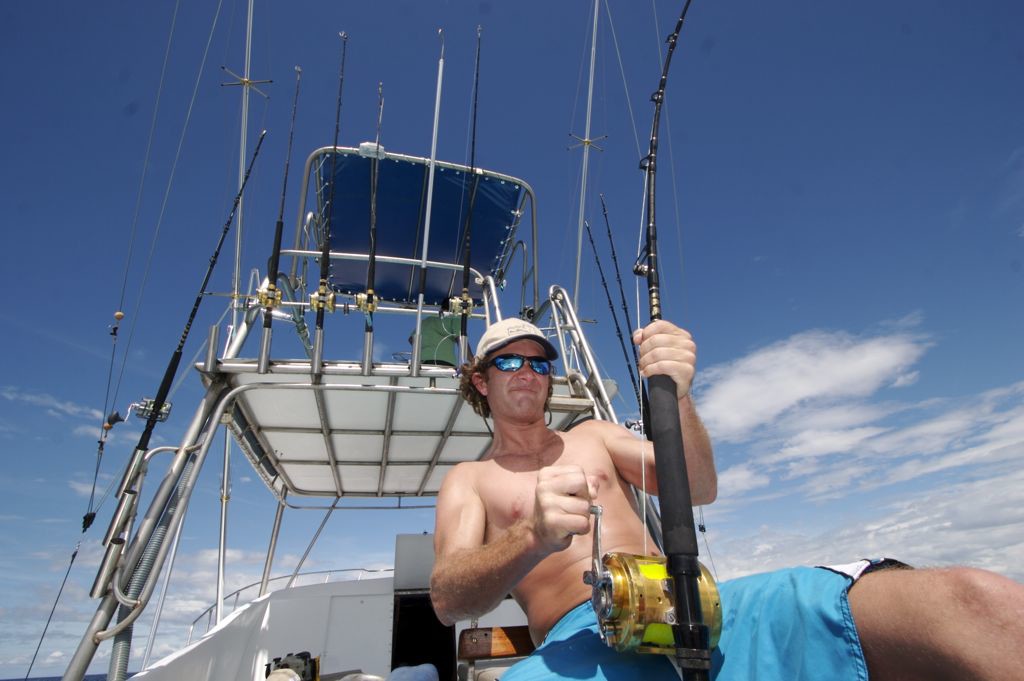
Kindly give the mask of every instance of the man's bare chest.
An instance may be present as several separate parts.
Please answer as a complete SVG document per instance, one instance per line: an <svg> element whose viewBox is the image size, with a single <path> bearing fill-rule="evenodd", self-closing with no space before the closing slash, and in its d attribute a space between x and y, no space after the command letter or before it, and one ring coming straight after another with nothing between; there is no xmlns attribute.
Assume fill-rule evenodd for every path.
<svg viewBox="0 0 1024 681"><path fill-rule="evenodd" d="M584 439L566 438L565 447L544 456L514 456L485 461L477 479L478 492L485 505L487 526L485 541L489 541L495 536L522 519L531 517L534 511L538 473L542 468L550 466L579 466L591 482L591 486L606 493L617 487L618 477L604 448L596 448Z"/></svg>

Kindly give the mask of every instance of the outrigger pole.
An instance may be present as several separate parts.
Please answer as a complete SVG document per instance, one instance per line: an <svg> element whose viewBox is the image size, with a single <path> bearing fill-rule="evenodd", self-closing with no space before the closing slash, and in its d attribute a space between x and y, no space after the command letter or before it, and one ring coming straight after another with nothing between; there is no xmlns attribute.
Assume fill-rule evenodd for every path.
<svg viewBox="0 0 1024 681"><path fill-rule="evenodd" d="M436 84L435 102L430 162L429 166L424 225L424 232L419 271L419 290L417 302L417 312L411 363L413 377L419 376L421 361L421 341L422 321L426 284L427 267L432 211L432 205L435 175L437 143L442 89L444 66L444 51L445 47L443 29L438 29L438 36L441 43Z"/></svg>
<svg viewBox="0 0 1024 681"><path fill-rule="evenodd" d="M654 444L657 478L659 483L663 533L663 547L667 562L667 570L674 583L676 623L672 625L675 647L675 658L685 681L705 681L709 678L710 662L710 631L703 618L698 583L701 572L689 484L685 461L676 385L669 376L657 375L648 378L650 411L649 431ZM649 295L650 316L651 322L663 319L657 255L657 235L655 213L655 184L659 126L669 67L691 0L686 0L674 30L667 40L668 47L658 88L651 98L655 105L649 151L639 166L646 172L646 210L647 220L646 263L638 262L637 273L646 275Z"/></svg>

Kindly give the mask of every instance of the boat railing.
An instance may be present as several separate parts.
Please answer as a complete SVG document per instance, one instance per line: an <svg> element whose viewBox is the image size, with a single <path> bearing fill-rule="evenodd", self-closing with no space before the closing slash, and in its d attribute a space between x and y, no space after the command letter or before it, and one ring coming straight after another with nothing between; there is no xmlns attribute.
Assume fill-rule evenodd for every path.
<svg viewBox="0 0 1024 681"><path fill-rule="evenodd" d="M602 420L617 422L617 418L591 348L583 331L570 297L563 287L555 285L550 288L549 293L552 317L568 380L573 390L593 401L595 408L595 415Z"/></svg>
<svg viewBox="0 0 1024 681"><path fill-rule="evenodd" d="M270 579L267 584L267 593L292 586L299 586L311 584L325 584L334 581L360 581L366 576L379 576L386 573L393 573L395 568L348 568L305 572L298 575L283 575ZM259 595L262 580L245 585L225 596L221 601L223 609L230 606L229 614L238 609L240 603L247 604ZM189 627L186 645L191 643L197 626L206 620L205 634L215 625L214 616L218 605L214 603L209 606L192 621ZM254 592L252 596L242 597L247 592ZM348 575L356 574L354 579ZM304 584L294 583L300 581Z"/></svg>

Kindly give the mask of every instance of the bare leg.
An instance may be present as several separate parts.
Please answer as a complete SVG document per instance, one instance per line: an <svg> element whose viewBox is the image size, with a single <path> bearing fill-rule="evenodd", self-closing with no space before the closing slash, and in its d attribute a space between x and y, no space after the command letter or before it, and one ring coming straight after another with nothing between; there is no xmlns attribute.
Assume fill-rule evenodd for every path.
<svg viewBox="0 0 1024 681"><path fill-rule="evenodd" d="M889 570L865 575L850 591L851 609L864 650L871 681L940 681L945 679L987 681L1018 681L1024 678L1024 586L993 573L974 569L958 568L935 570Z"/></svg>

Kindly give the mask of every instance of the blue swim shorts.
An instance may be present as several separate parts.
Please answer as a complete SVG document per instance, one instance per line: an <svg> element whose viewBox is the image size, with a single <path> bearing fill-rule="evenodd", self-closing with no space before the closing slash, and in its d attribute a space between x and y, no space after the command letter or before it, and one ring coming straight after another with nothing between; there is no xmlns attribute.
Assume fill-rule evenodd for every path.
<svg viewBox="0 0 1024 681"><path fill-rule="evenodd" d="M868 681L867 669L846 593L857 577L878 563L864 561L834 568L800 567L740 578L719 584L723 613L722 635L712 657L712 681ZM528 657L512 666L501 677L501 681L522 681L544 679L586 679L616 681L630 679L678 681L679 677L666 655L616 652L601 641L592 605L587 601L567 613L550 631L542 644Z"/></svg>

